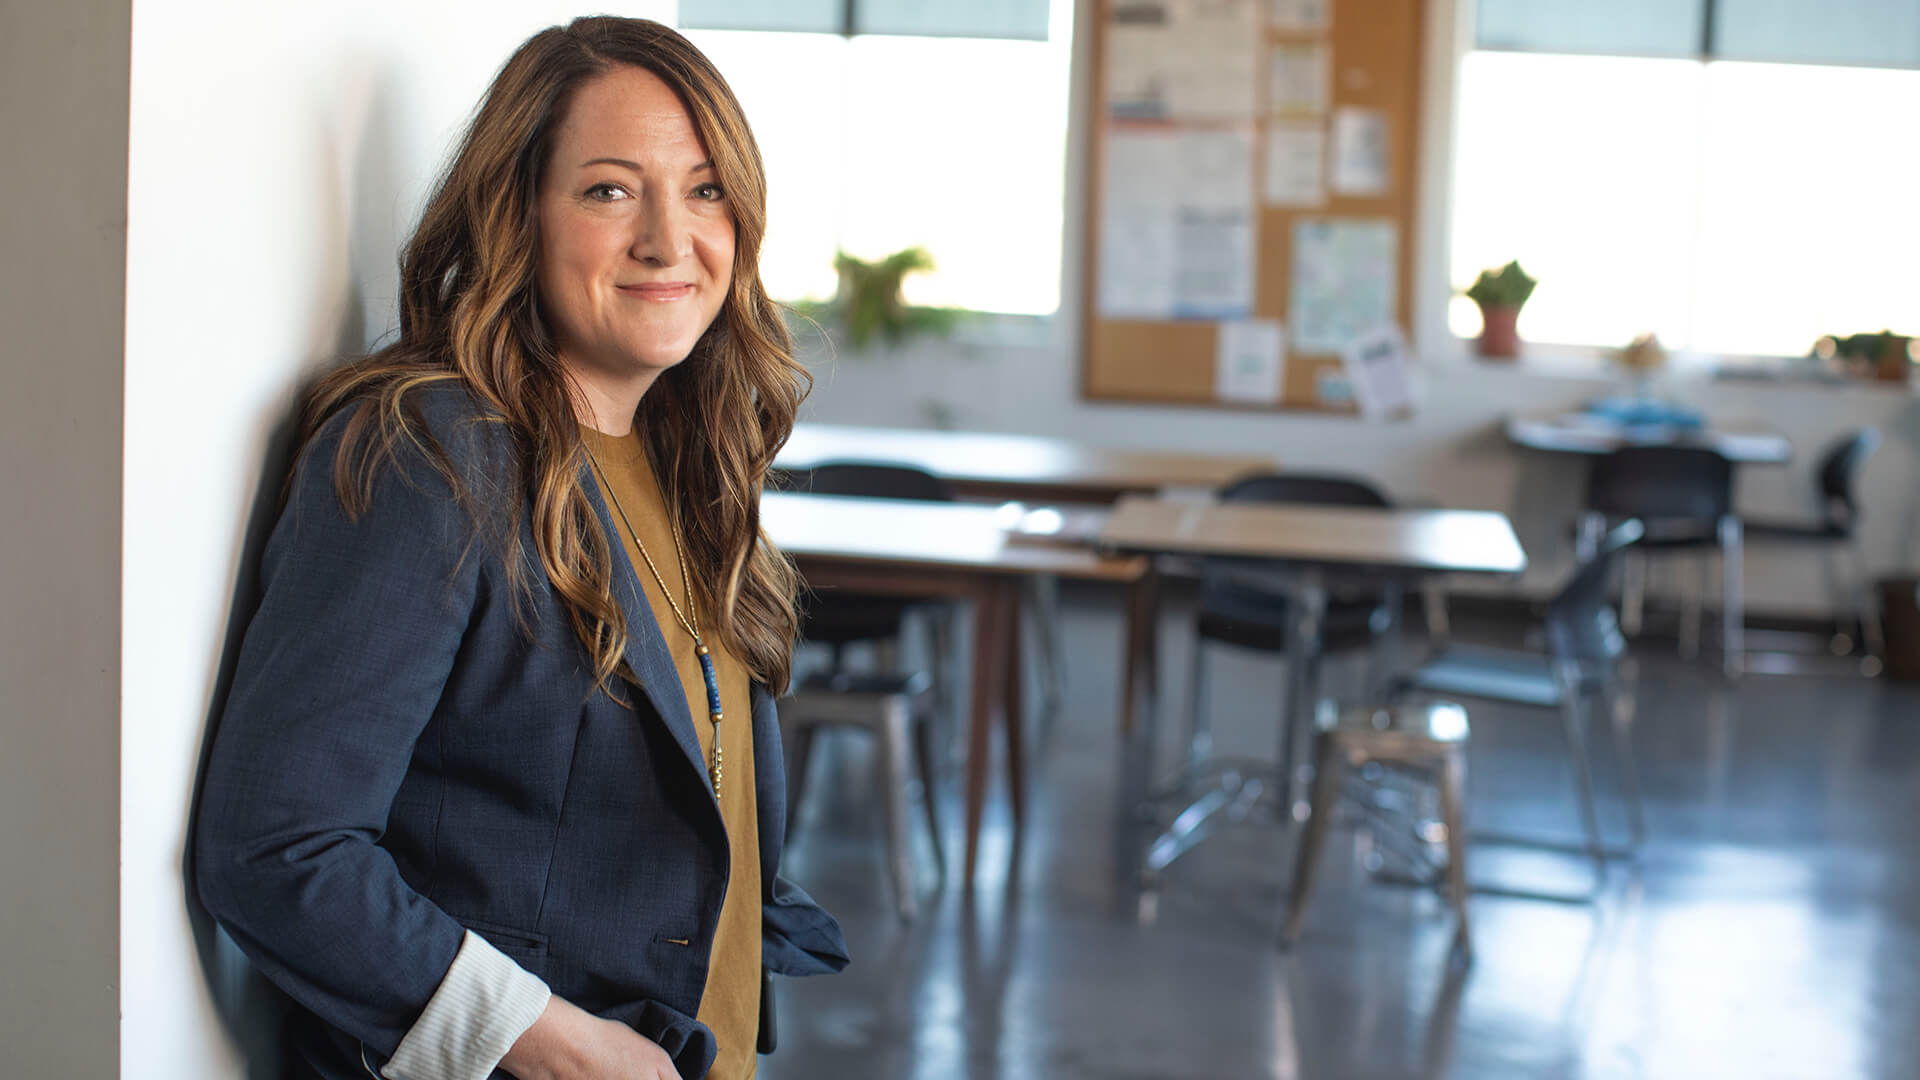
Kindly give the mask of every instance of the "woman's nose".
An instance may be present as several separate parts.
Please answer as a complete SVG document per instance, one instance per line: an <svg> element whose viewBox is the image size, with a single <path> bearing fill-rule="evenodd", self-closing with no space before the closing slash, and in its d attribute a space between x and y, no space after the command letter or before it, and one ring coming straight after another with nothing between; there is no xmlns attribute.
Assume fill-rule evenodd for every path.
<svg viewBox="0 0 1920 1080"><path fill-rule="evenodd" d="M673 266L688 255L690 234L685 209L674 199L656 196L647 198L637 222L630 254L637 260L655 266Z"/></svg>

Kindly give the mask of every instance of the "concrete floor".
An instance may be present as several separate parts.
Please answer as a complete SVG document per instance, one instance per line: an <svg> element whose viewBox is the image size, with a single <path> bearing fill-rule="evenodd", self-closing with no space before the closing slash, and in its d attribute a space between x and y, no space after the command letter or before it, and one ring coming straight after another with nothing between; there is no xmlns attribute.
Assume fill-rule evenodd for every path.
<svg viewBox="0 0 1920 1080"><path fill-rule="evenodd" d="M1635 739L1652 835L1637 866L1615 867L1596 905L1474 897L1476 955L1470 967L1447 962L1452 919L1433 893L1376 882L1363 867L1370 838L1351 828L1334 833L1302 939L1290 954L1275 949L1289 846L1278 830L1250 828L1221 836L1172 866L1151 926L1115 879L1115 797L1120 754L1114 723L1121 612L1111 596L1070 590L1065 606L1069 702L1033 758L1030 819L1016 849L1001 790L995 789L975 892L963 897L956 872L940 883L920 833L923 913L911 926L895 919L882 865L867 746L857 733L822 740L787 872L842 918L855 961L843 976L781 982L781 1051L761 1063L765 1080L884 1078L999 1080L1226 1078L1583 1077L1914 1078L1920 1067L1920 689L1855 678L1748 677L1730 686L1657 643L1638 650ZM1468 815L1476 828L1572 832L1576 824L1557 726L1529 710L1474 705ZM1271 754L1280 665L1223 648L1212 666L1217 735L1228 752ZM1584 863L1476 847L1472 877L1520 886L1581 888ZM1187 611L1176 594L1164 614L1163 762L1186 701ZM957 866L961 832L957 773L942 779L948 857ZM1595 745L1603 798L1614 790L1605 745ZM1471 627L1472 636L1514 636L1518 624Z"/></svg>

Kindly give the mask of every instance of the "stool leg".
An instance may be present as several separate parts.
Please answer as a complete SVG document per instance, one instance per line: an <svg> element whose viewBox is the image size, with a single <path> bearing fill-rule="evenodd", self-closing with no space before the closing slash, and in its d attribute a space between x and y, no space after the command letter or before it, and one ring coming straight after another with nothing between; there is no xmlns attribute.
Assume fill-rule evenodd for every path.
<svg viewBox="0 0 1920 1080"><path fill-rule="evenodd" d="M1316 764L1311 800L1311 810L1297 849L1281 940L1282 948L1291 947L1301 928L1325 837L1337 804L1344 775L1337 736L1327 733L1316 733L1314 741Z"/></svg>
<svg viewBox="0 0 1920 1080"><path fill-rule="evenodd" d="M1467 903L1468 891L1466 866L1468 839L1464 818L1464 806L1466 790L1466 765L1464 751L1456 745L1445 754L1439 784L1440 810L1446 828L1448 857L1447 884L1450 902L1457 916L1455 945L1465 953L1471 954L1471 944Z"/></svg>
<svg viewBox="0 0 1920 1080"><path fill-rule="evenodd" d="M908 822L907 789L910 717L907 700L904 695L893 695L886 699L881 723L877 729L880 745L878 777L885 817L887 852L898 912L902 920L912 920L918 911L912 880Z"/></svg>

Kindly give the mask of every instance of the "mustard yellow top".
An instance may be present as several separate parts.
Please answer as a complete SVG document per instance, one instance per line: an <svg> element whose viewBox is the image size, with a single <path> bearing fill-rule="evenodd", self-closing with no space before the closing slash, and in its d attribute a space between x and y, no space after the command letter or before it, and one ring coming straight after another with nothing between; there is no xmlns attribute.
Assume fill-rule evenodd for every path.
<svg viewBox="0 0 1920 1080"><path fill-rule="evenodd" d="M719 804L730 845L731 870L710 957L709 974L696 1018L714 1032L719 1051L707 1080L749 1080L755 1075L762 959L761 883L748 670L716 637L706 611L697 622L715 664L724 718L718 732L724 758ZM615 438L582 425L582 436L604 473L603 494L619 504L683 613L689 609L666 502L637 433ZM676 665L705 759L712 761L715 730L708 717L705 682L691 636L677 618L616 509L610 506L617 530Z"/></svg>

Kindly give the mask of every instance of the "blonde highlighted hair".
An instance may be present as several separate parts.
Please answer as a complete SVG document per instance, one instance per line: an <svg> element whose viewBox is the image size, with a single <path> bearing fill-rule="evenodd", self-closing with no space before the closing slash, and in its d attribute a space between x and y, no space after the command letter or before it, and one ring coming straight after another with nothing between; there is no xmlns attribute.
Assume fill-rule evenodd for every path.
<svg viewBox="0 0 1920 1080"><path fill-rule="evenodd" d="M495 493L495 510L511 523L530 502L536 560L564 606L602 687L627 673L621 660L629 632L612 591L612 568L621 544L604 533L582 483L583 452L570 384L539 311L536 274L538 185L570 100L581 83L624 64L651 71L678 93L706 150L734 216L735 250L730 291L719 313L685 360L662 373L643 397L635 420L682 533L697 602L723 643L775 694L787 687L796 632L796 573L759 527L759 497L769 467L790 431L811 379L793 359L790 334L758 277L758 255L765 230L766 189L763 165L745 116L722 76L690 42L670 28L645 20L590 16L542 31L523 44L500 70L401 257L400 338L393 344L327 376L307 399L306 435L342 409L353 409L336 461L337 493L350 514L366 509L377 477L403 443L422 447L465 502L481 504L407 404L408 393L433 384L458 383L489 408L510 433L516 474ZM528 590L518 525L505 529L509 573Z"/></svg>

